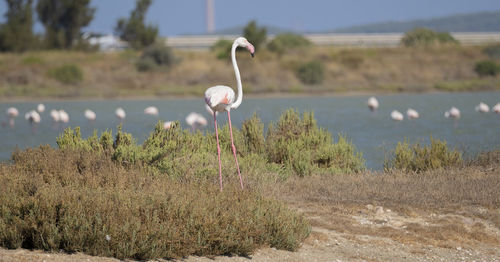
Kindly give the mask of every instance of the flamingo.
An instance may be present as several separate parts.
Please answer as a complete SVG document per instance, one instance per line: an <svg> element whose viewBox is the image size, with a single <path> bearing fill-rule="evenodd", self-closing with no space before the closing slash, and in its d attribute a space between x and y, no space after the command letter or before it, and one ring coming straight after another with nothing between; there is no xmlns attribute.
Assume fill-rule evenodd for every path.
<svg viewBox="0 0 500 262"><path fill-rule="evenodd" d="M396 121L402 121L404 118L403 114L400 112L396 110L393 110L390 115L393 120Z"/></svg>
<svg viewBox="0 0 500 262"><path fill-rule="evenodd" d="M490 111L490 109L488 105L483 102L481 102L475 107L475 111L482 113L486 113Z"/></svg>
<svg viewBox="0 0 500 262"><path fill-rule="evenodd" d="M123 108L120 107L115 110L115 115L121 120L119 121L123 121L125 119L126 115L126 114Z"/></svg>
<svg viewBox="0 0 500 262"><path fill-rule="evenodd" d="M163 124L163 128L164 130L168 130L168 129L172 128L174 122L172 121L168 121Z"/></svg>
<svg viewBox="0 0 500 262"><path fill-rule="evenodd" d="M444 115L447 118L452 118L456 119L460 118L460 110L455 107L451 107L450 110L446 111Z"/></svg>
<svg viewBox="0 0 500 262"><path fill-rule="evenodd" d="M17 108L13 107L9 107L6 111L7 116L9 120L8 121L10 127L13 127L15 125L15 121L14 120L19 114L19 112Z"/></svg>
<svg viewBox="0 0 500 262"><path fill-rule="evenodd" d="M493 105L492 111L498 114L500 114L500 103L497 103L494 107Z"/></svg>
<svg viewBox="0 0 500 262"><path fill-rule="evenodd" d="M417 119L419 118L419 114L416 110L409 108L406 113L407 113L408 120L409 119Z"/></svg>
<svg viewBox="0 0 500 262"><path fill-rule="evenodd" d="M41 113L45 111L45 105L41 103L39 105L38 103L37 110L40 114Z"/></svg>
<svg viewBox="0 0 500 262"><path fill-rule="evenodd" d="M52 111L51 109L50 115L54 123L56 123L60 121L59 111L58 113L58 111L53 109Z"/></svg>
<svg viewBox="0 0 500 262"><path fill-rule="evenodd" d="M144 114L148 115L157 116L158 116L159 112L158 108L153 106L151 106L144 109Z"/></svg>
<svg viewBox="0 0 500 262"><path fill-rule="evenodd" d="M200 114L193 112L191 112L186 118L185 120L188 125L191 126L191 127L193 131L200 127L203 127L207 125L207 120Z"/></svg>
<svg viewBox="0 0 500 262"><path fill-rule="evenodd" d="M379 104L378 100L374 97L370 97L367 102L367 104L371 112L373 112L378 109L379 105Z"/></svg>
<svg viewBox="0 0 500 262"><path fill-rule="evenodd" d="M96 117L96 113L93 111L89 109L87 109L84 111L84 115L87 120L91 121L95 121Z"/></svg>
<svg viewBox="0 0 500 262"><path fill-rule="evenodd" d="M222 177L220 156L221 152L219 144L218 129L217 127L216 112L221 112L226 111L228 116L228 120L230 131L231 145L233 154L235 159L236 165L241 187L243 190L243 184L236 154L236 148L234 144L232 130L230 113L231 109L235 109L238 108L242 101L242 95L243 97L241 79L239 69L236 60L236 56L235 52L238 47L243 47L247 49L253 58L255 50L253 45L244 37L239 37L232 43L231 54L232 62L237 83L237 97L235 101L235 92L230 87L219 85L208 88L205 93L205 102L213 112L215 133L216 133L217 148L219 167L219 175L220 189L222 192Z"/></svg>
<svg viewBox="0 0 500 262"><path fill-rule="evenodd" d="M64 123L68 123L69 121L69 116L65 110L62 109L58 111L59 117L59 121Z"/></svg>
<svg viewBox="0 0 500 262"><path fill-rule="evenodd" d="M25 119L29 121L31 124L35 124L40 123L41 119L41 118L38 112L34 110L32 110L25 114Z"/></svg>

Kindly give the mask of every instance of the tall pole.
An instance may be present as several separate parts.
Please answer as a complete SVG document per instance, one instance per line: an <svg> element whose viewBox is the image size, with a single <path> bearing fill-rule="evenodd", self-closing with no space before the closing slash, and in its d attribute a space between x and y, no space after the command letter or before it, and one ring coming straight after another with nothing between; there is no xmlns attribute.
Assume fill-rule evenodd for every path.
<svg viewBox="0 0 500 262"><path fill-rule="evenodd" d="M213 33L215 30L215 19L214 0L206 0L206 17L207 33Z"/></svg>

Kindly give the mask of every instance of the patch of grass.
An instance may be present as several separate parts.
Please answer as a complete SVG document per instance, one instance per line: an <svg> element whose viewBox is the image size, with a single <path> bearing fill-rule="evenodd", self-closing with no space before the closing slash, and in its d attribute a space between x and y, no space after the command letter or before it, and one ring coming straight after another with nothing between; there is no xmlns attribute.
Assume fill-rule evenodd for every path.
<svg viewBox="0 0 500 262"><path fill-rule="evenodd" d="M67 84L75 84L81 82L83 79L83 72L80 67L74 64L68 64L53 68L48 71L48 75L62 83Z"/></svg>
<svg viewBox="0 0 500 262"><path fill-rule="evenodd" d="M384 169L394 169L406 171L422 172L422 171L438 169L444 168L455 167L462 165L463 161L461 153L455 149L451 149L446 145L446 141L443 141L430 137L430 145L426 146L419 143L415 143L410 145L408 141L404 141L403 143L399 142L394 150L392 158L386 160L384 164Z"/></svg>
<svg viewBox="0 0 500 262"><path fill-rule="evenodd" d="M495 61L489 60L484 60L476 63L475 66L474 70L478 75L482 77L487 76L496 76L499 71L500 73L500 65L498 65Z"/></svg>
<svg viewBox="0 0 500 262"><path fill-rule="evenodd" d="M314 60L309 62L301 64L298 66L295 73L298 78L303 83L311 85L318 84L322 83L324 79L324 73L325 69L323 63L320 61Z"/></svg>
<svg viewBox="0 0 500 262"><path fill-rule="evenodd" d="M22 63L26 65L41 65L45 64L45 62L43 58L35 55L27 55L29 56L25 56L22 60Z"/></svg>

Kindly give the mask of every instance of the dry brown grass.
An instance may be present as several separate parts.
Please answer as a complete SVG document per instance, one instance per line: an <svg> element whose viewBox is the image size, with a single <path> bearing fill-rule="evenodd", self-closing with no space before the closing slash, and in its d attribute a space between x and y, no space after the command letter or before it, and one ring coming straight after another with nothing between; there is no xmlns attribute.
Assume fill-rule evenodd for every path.
<svg viewBox="0 0 500 262"><path fill-rule="evenodd" d="M237 56L246 92L251 93L289 92L309 93L316 92L370 91L387 92L410 91L414 92L434 90L456 91L492 89L500 89L500 81L498 77L480 79L474 71L474 66L477 61L487 59L486 55L482 53L483 46L447 46L427 48L388 48L356 49L327 47L316 47L298 52L292 52L282 55L277 55L264 49L259 52L254 59L242 54ZM208 86L219 84L234 86L234 75L230 61L217 59L216 54L208 51L178 51L174 52L180 62L167 71L137 73L134 65L141 53L130 51L111 53L58 52L54 51L29 52L24 54L0 54L0 96L40 96L67 97L88 96L99 97L169 95L201 95ZM294 73L298 65L308 60L320 60L325 66L324 82L318 85L306 85L301 83ZM47 73L51 69L65 64L75 64L83 70L84 76L83 82L69 85L61 83L49 77Z"/></svg>
<svg viewBox="0 0 500 262"><path fill-rule="evenodd" d="M354 237L364 235L388 238L404 243L413 244L417 243L445 247L454 247L484 243L496 245L500 244L500 185L499 165L486 168L475 166L444 170L427 171L421 174L396 171L381 173L367 173L360 175L315 176L302 178L293 178L281 185L270 189L272 193L305 214L310 219L312 227L319 227L344 233Z"/></svg>

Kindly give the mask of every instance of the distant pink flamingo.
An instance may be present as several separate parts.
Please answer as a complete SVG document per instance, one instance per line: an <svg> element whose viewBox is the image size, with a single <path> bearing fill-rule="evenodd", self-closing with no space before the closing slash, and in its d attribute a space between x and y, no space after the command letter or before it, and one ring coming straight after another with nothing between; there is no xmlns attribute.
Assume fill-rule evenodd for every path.
<svg viewBox="0 0 500 262"><path fill-rule="evenodd" d="M214 120L214 124L216 135L217 147L219 166L219 175L220 189L222 192L222 186L221 157L220 159L221 152L219 142L217 123L216 116L218 111L219 112L227 111L231 142L232 149L235 160L240 182L241 187L243 190L243 184L236 154L236 148L233 141L232 127L231 123L230 110L238 108L242 101L242 95L243 97L241 79L239 69L236 60L236 56L235 52L238 47L243 47L247 49L253 58L255 50L253 45L244 37L238 37L232 45L231 54L232 62L236 78L238 95L235 101L235 94L231 87L219 85L208 88L205 93L205 102L210 107L213 112Z"/></svg>

